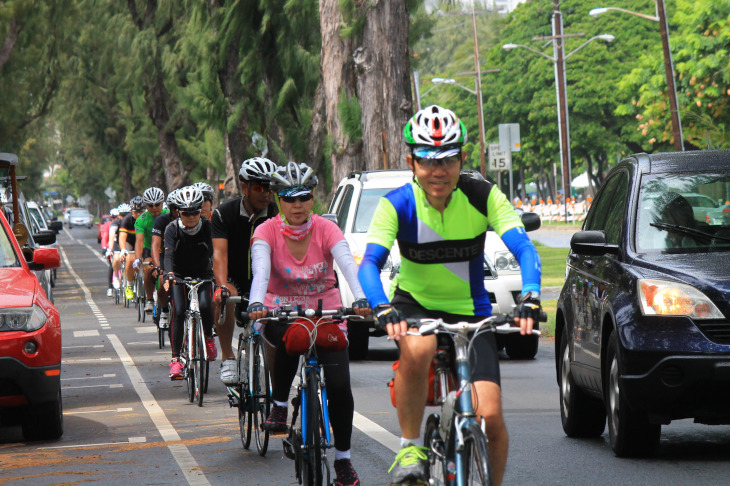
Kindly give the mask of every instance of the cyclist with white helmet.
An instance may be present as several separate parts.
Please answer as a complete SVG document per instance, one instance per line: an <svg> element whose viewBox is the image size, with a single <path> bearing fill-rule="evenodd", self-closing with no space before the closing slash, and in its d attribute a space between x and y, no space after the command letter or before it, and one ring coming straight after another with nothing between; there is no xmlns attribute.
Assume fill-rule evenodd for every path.
<svg viewBox="0 0 730 486"><path fill-rule="evenodd" d="M108 285L107 296L110 297L113 295L113 269L111 263L112 250L113 240L109 240L109 229L111 225L116 219L118 215L118 211L117 208L110 208L110 219L100 227L101 241L101 245L106 260L109 265L108 272Z"/></svg>
<svg viewBox="0 0 730 486"><path fill-rule="evenodd" d="M202 217L209 220L211 219L213 202L215 197L215 193L213 188L210 184L203 182L197 182L192 185L199 189L203 195L204 201L202 208Z"/></svg>
<svg viewBox="0 0 730 486"><path fill-rule="evenodd" d="M112 253L111 258L113 275L112 280L112 285L114 289L118 289L120 286L120 272L121 264L119 240L119 228L124 217L131 212L131 207L126 203L122 203L116 208L117 214L109 228L109 247Z"/></svg>
<svg viewBox="0 0 730 486"><path fill-rule="evenodd" d="M491 304L483 282L483 256L487 227L493 227L520 263L523 285L516 321L524 334L530 332L540 313L540 259L512 206L502 192L492 183L459 173L467 156L461 149L467 138L465 126L452 111L434 105L417 112L404 127L404 137L412 152L405 158L414 175L413 181L384 195L375 210L368 233L366 250L359 271L359 279L370 303L375 311L378 326L400 345L400 361L395 380L395 392L398 418L401 429L401 447L390 470L394 484L428 484L428 447L424 447L420 430L426 401L430 366L437 348L437 336L407 335L408 326L405 318L442 317L446 322L478 321L491 315ZM502 413L499 364L494 333L483 333L473 340L469 352L473 382L471 390L476 414L483 417L488 438L495 485L501 484L507 457L508 437ZM385 295L380 279L380 272L396 239L401 253L401 263L396 287L392 301Z"/></svg>
<svg viewBox="0 0 730 486"><path fill-rule="evenodd" d="M290 162L272 175L271 187L277 195L280 214L264 223L256 229L252 240L253 282L251 287L249 312L253 320L267 316L268 309L284 304L299 305L303 308L317 308L319 300L325 309L339 309L342 305L333 266L335 260L341 269L356 299L352 306L359 315L369 315L371 311L357 280L357 266L342 232L336 224L313 213L313 193L318 181L312 169L305 164ZM328 407L334 433L336 486L352 486L361 484L350 460L350 453L354 404L350 381L348 349L319 355L328 389ZM285 431L287 427L287 406L292 382L296 373L299 357L287 354L281 325L264 325L264 336L276 349L275 359L272 365L272 406L270 414L261 428L272 431ZM343 333L347 332L346 323L339 325Z"/></svg>
<svg viewBox="0 0 730 486"><path fill-rule="evenodd" d="M176 201L180 216L177 220L171 222L165 229L164 238L165 254L164 258L165 280L163 287L172 294L172 316L171 339L172 357L169 374L170 380L182 379L183 366L179 359L183 339L184 317L188 306L186 285L175 283L175 279L188 277L202 279L209 279L213 277L213 248L211 238L211 222L201 217L203 198L201 191L191 185L177 190ZM213 326L212 297L212 287L209 283L198 287L198 293L201 317L206 340L206 347L209 361L215 359L217 351L212 333Z"/></svg>
<svg viewBox="0 0 730 486"><path fill-rule="evenodd" d="M270 188L271 175L277 168L275 163L265 158L255 157L243 161L238 175L242 196L222 203L213 212L212 220L213 230L212 234L214 251L214 272L218 287L214 301L216 305L216 323L220 314L220 293L224 287L233 296L248 294L252 280L250 252L250 241L255 228L266 220L278 214L277 206L272 200L272 194ZM222 358L220 375L222 383L230 385L238 384L238 375L234 351L231 344L234 330L234 304L229 304L226 309L224 325L217 326Z"/></svg>
<svg viewBox="0 0 730 486"><path fill-rule="evenodd" d="M125 292L127 300L131 300L134 296L132 285L134 281L134 271L133 264L135 253L136 233L135 226L135 222L144 211L145 206L142 197L138 195L131 199L129 205L132 211L124 217L120 225L119 232L119 239L122 257L126 258L126 276L128 284Z"/></svg>
<svg viewBox="0 0 730 486"><path fill-rule="evenodd" d="M141 262L152 262L151 250L152 232L155 219L162 214L170 211L162 207L165 197L164 193L160 188L154 187L150 187L143 192L143 200L147 209L135 222L135 231L136 235L135 248L136 258L133 263L134 270L140 271ZM145 312L152 312L153 308L153 295L155 284L155 280L152 276L153 269L150 265L142 268L144 285L146 296Z"/></svg>
<svg viewBox="0 0 730 486"><path fill-rule="evenodd" d="M179 213L176 199L179 189L170 192L167 196L166 203L169 212L162 214L156 218L152 229L151 252L152 261L154 266L151 274L153 278L158 278L163 271L162 264L164 261L164 233L167 226L174 220L178 218ZM169 292L162 287L158 288L158 305L160 310L159 319L157 323L160 328L166 329L169 325L169 313L168 309L169 299Z"/></svg>

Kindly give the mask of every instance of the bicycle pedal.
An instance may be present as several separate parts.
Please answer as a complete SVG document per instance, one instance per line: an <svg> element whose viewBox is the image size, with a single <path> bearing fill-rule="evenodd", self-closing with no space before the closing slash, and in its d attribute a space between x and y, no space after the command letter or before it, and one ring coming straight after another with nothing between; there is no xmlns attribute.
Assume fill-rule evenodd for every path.
<svg viewBox="0 0 730 486"><path fill-rule="evenodd" d="M293 450L293 448L288 438L283 439L283 451L286 457L292 460L296 460L296 456Z"/></svg>

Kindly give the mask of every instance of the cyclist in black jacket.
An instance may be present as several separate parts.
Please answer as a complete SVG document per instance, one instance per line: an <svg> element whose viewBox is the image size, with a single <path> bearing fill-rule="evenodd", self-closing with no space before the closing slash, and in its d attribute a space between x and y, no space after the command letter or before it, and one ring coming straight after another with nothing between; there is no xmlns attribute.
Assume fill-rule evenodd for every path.
<svg viewBox="0 0 730 486"><path fill-rule="evenodd" d="M196 188L190 186L179 189L176 199L180 217L166 226L164 240L165 245L164 268L166 273L164 287L172 293L172 328L171 332L172 358L170 365L170 379L182 379L182 365L179 360L183 338L184 318L188 305L187 287L181 283L175 283L175 279L187 277L202 279L209 279L213 277L212 264L213 248L211 238L211 222L201 217L203 198L202 193ZM198 295L203 328L206 338L206 347L209 360L215 360L217 351L212 333L213 317L211 304L212 296L212 285L206 284L198 287Z"/></svg>

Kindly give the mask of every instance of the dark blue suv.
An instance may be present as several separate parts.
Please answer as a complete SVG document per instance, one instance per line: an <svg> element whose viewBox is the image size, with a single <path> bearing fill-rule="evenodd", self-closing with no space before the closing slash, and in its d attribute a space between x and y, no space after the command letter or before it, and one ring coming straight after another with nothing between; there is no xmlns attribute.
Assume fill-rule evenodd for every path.
<svg viewBox="0 0 730 486"><path fill-rule="evenodd" d="M730 424L730 219L716 218L709 224L707 204L722 208L730 199L730 150L634 155L618 164L607 176L585 220L582 230L572 237L565 282L559 298L556 319L556 367L563 429L569 437L592 437L602 435L607 419L611 446L617 456L639 456L653 453L659 442L662 424L689 417L706 424ZM702 208L691 205L698 195L706 195Z"/></svg>

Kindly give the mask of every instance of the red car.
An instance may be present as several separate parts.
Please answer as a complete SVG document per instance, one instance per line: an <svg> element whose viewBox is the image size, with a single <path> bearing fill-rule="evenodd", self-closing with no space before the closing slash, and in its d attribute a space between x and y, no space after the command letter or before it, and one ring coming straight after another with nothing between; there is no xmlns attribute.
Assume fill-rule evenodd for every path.
<svg viewBox="0 0 730 486"><path fill-rule="evenodd" d="M20 248L29 238L28 230L19 223L14 234L4 215L0 210L0 425L21 424L26 440L57 439L63 434L63 422L60 380L61 366L61 326L59 312L49 299L32 270L54 269L60 266L60 258L57 249L52 247Z"/></svg>

